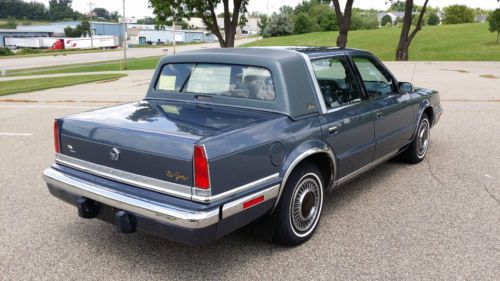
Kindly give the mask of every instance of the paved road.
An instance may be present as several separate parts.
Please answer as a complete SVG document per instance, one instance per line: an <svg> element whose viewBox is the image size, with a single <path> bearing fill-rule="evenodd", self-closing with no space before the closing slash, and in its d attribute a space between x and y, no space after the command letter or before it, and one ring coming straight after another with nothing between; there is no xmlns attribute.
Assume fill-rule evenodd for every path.
<svg viewBox="0 0 500 281"><path fill-rule="evenodd" d="M317 233L310 242L295 248L285 248L262 241L252 235L250 229L244 229L202 247L189 247L141 233L129 235L117 233L111 225L95 220L79 219L74 208L50 196L41 178L42 170L53 162L52 119L86 110L142 98L151 74L147 72L134 72L130 76L114 82L83 85L10 96L8 98L26 102L0 102L0 280L56 280L79 279L128 280L423 280L497 280L500 275L500 142L500 79L479 77L486 74L500 76L500 63L434 63L419 63L414 71L414 63L388 63L391 69L404 80L412 80L418 85L441 90L445 112L441 121L432 131L431 147L426 161L417 165L407 165L392 161L382 165L327 196L323 215Z"/></svg>
<svg viewBox="0 0 500 281"><path fill-rule="evenodd" d="M106 52L99 52L61 55L55 56L44 56L24 58L20 58L0 59L0 70L4 69L8 70L13 69L18 69L38 67L42 67L73 64L78 63L87 63L101 61L115 60L123 58L123 52L119 51L110 51ZM127 54L128 58L136 58L152 56L160 56L164 55L163 48L127 48ZM215 48L219 47L219 42L214 43L198 44L191 45L177 46L176 51L177 53L204 48ZM237 46L256 40L256 38L249 38L245 39L241 39L236 41ZM168 47L170 53L172 52L172 48Z"/></svg>

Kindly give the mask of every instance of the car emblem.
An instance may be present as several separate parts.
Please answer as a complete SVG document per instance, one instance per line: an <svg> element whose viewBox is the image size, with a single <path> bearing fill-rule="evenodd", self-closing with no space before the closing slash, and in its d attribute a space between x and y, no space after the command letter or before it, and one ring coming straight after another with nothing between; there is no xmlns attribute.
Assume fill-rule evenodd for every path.
<svg viewBox="0 0 500 281"><path fill-rule="evenodd" d="M113 148L109 153L111 160L116 161L118 161L120 156L120 150L116 148Z"/></svg>
<svg viewBox="0 0 500 281"><path fill-rule="evenodd" d="M169 178L171 178L175 180L175 181L179 181L179 180L183 181L187 181L189 178L188 176L184 175L177 171L174 171L166 170L165 175Z"/></svg>

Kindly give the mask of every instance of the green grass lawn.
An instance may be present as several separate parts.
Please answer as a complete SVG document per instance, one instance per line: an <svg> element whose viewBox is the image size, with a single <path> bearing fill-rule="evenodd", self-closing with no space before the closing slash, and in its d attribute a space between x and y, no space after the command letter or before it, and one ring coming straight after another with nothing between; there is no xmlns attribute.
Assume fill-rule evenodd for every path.
<svg viewBox="0 0 500 281"><path fill-rule="evenodd" d="M47 21L29 20L17 19L16 18L16 23L19 25L28 25L26 24L33 25L42 25L50 23ZM6 24L8 21L8 19L6 18L0 18L0 25L2 24Z"/></svg>
<svg viewBox="0 0 500 281"><path fill-rule="evenodd" d="M89 63L81 64L76 64L69 66L59 66L51 67L37 68L14 70L8 72L7 75L12 76L38 75L47 74L72 73L85 72L114 71L123 70L122 61L110 61L108 62L104 62L88 64ZM128 70L135 70L154 69L159 61L160 57L154 56L156 57L149 57L133 59L128 59Z"/></svg>
<svg viewBox="0 0 500 281"><path fill-rule="evenodd" d="M21 93L29 92L52 88L62 87L85 83L100 81L113 80L121 78L127 76L126 74L96 74L94 75L85 75L69 76L61 77L45 78L25 79L5 81L0 81L0 96Z"/></svg>
<svg viewBox="0 0 500 281"><path fill-rule="evenodd" d="M474 60L487 61L500 61L500 45L496 44L496 34L489 32L487 23L476 23L474 24L446 25L436 26L424 26L422 30L417 34L410 47L410 60L449 61L470 61ZM348 47L362 49L370 51L383 60L394 60L396 46L398 42L401 28L381 28L383 29L369 30L350 31L348 38ZM269 38L245 44L248 46L334 46L338 32L318 32L306 34Z"/></svg>

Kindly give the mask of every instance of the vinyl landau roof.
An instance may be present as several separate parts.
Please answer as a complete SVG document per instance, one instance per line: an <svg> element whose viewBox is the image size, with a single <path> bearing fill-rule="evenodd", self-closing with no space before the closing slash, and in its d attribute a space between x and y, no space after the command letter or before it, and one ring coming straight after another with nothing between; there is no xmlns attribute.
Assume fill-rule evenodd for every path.
<svg viewBox="0 0 500 281"><path fill-rule="evenodd" d="M178 63L205 63L224 64L247 65L266 68L272 73L276 97L274 101L265 101L253 99L230 98L221 96L212 96L210 103L227 105L236 107L256 109L284 114L294 119L320 112L320 101L315 89L315 78L308 60L333 55L364 54L370 54L362 50L321 47L256 47L252 48L224 48L204 49L165 56L160 61L145 99L162 99L197 102L196 96L188 93L179 93L171 91L164 91L155 89L156 82L164 65Z"/></svg>
<svg viewBox="0 0 500 281"><path fill-rule="evenodd" d="M261 47L239 48L224 48L204 49L182 53L185 54L227 55L232 56L230 55L248 56L250 57L255 56L272 60L279 60L289 58L295 56L292 54L301 53L305 54L312 59L316 57L321 57L331 55L337 55L342 54L346 55L363 54L370 54L369 52L362 50L349 48L327 47L301 46L275 46L271 47Z"/></svg>

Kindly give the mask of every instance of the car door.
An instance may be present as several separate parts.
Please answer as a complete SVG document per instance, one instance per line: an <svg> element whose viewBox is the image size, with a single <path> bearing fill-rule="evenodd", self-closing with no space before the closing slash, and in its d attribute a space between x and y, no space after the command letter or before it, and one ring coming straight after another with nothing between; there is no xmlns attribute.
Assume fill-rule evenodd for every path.
<svg viewBox="0 0 500 281"><path fill-rule="evenodd" d="M371 56L362 55L364 56L353 56L352 61L362 81L365 92L369 97L372 109L375 113L375 141L376 145L373 159L375 160L386 155L396 151L409 142L412 136L413 128L413 109L411 105L411 98L410 93L400 93L397 86L397 82L390 73L378 60Z"/></svg>
<svg viewBox="0 0 500 281"><path fill-rule="evenodd" d="M322 132L325 139L333 149L338 160L337 173L337 178L340 179L356 171L371 162L375 145L374 142L374 115L370 107L367 103L367 98L362 92L359 84L355 78L348 60L346 56L336 56L334 57L324 58L311 61L321 93L326 105L326 112L321 115Z"/></svg>

